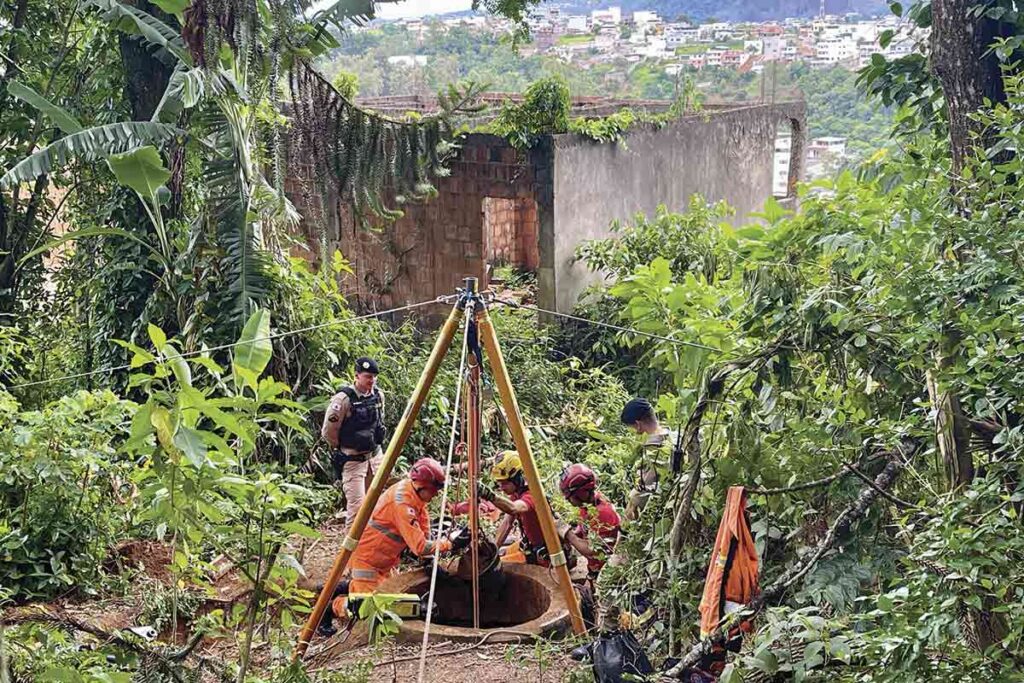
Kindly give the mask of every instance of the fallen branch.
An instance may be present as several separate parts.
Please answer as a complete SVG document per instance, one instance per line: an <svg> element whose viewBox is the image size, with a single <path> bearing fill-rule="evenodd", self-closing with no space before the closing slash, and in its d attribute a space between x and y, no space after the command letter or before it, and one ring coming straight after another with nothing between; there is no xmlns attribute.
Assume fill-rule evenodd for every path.
<svg viewBox="0 0 1024 683"><path fill-rule="evenodd" d="M835 473L820 479L787 487L766 489L764 488L747 488L747 491L752 494L768 496L793 493L803 491L828 485L850 474L845 468Z"/></svg>
<svg viewBox="0 0 1024 683"><path fill-rule="evenodd" d="M514 635L520 638L520 643L523 638L532 639L536 639L536 634L531 634L523 631L505 630L500 630L491 631L486 634L475 643L468 646L451 650L434 651L432 652L428 651L427 656L429 657L453 655L465 653L476 649L485 644L492 636L499 635ZM408 661L416 661L420 659L420 654L397 658L386 661L374 663L373 667L389 666Z"/></svg>
<svg viewBox="0 0 1024 683"><path fill-rule="evenodd" d="M176 680L184 683L187 679L181 670L183 662L190 656L194 656L205 664L212 667L213 663L207 658L194 654L204 635L200 629L193 633L183 647L175 650L150 648L134 639L125 637L116 632L111 632L66 614L41 611L0 617L0 626L6 626L29 623L49 623L69 631L76 631L89 634L106 643L110 643L134 652L144 659L154 663Z"/></svg>
<svg viewBox="0 0 1024 683"><path fill-rule="evenodd" d="M828 532L809 557L798 562L755 598L741 611L730 615L731 620L739 619L748 620L757 616L770 604L777 602L787 590L803 579L815 565L834 545L839 537L847 531L853 523L863 517L882 492L890 488L918 447L917 443L901 445L896 451L888 455L888 463L869 486L863 487L855 501L841 512L830 527ZM674 666L664 673L666 677L677 679L711 653L713 646L724 644L729 634L731 622L720 627L707 638L700 641Z"/></svg>
<svg viewBox="0 0 1024 683"><path fill-rule="evenodd" d="M844 463L844 467L858 477L868 485L876 489L879 494L891 502L901 507L918 510L921 510L920 506L903 500L885 490L877 487L874 481L855 466L848 463Z"/></svg>

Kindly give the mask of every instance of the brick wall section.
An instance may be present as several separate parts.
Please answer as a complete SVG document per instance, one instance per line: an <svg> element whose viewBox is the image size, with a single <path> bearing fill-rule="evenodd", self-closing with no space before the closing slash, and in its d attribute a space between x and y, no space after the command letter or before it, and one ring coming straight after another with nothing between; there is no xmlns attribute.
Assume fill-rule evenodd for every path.
<svg viewBox="0 0 1024 683"><path fill-rule="evenodd" d="M489 197L483 200L484 214L484 234L486 247L485 251L488 262L495 265L512 265L535 271L539 265L538 239L539 229L537 202L531 198L504 199Z"/></svg>
<svg viewBox="0 0 1024 683"><path fill-rule="evenodd" d="M474 134L466 137L456 157L449 164L450 176L434 180L438 195L429 201L411 203L403 207L406 215L392 223L374 222L371 230L356 224L347 205L336 197L330 197L322 222L308 193L302 193L302 180L290 178L286 188L292 201L303 217L301 229L308 244L314 245L302 255L316 263L319 259L317 246L322 226L326 224L329 254L338 249L350 262L355 273L343 278L343 287L353 304L362 309L386 308L425 300L452 293L466 276L475 276L484 281L487 257L484 224L484 198L529 200L532 205L535 191L535 165L497 136ZM536 254L536 230L531 241Z"/></svg>

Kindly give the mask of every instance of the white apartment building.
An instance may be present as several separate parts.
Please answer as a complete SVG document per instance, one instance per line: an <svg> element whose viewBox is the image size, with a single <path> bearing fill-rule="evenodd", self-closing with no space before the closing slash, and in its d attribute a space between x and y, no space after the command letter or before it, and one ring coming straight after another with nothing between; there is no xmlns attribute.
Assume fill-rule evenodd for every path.
<svg viewBox="0 0 1024 683"><path fill-rule="evenodd" d="M825 136L815 138L811 141L808 147L808 158L812 160L826 157L837 159L844 157L846 153L847 142L847 138L835 136Z"/></svg>
<svg viewBox="0 0 1024 683"><path fill-rule="evenodd" d="M785 197L788 193L788 185L789 169L791 160L792 138L790 134L776 136L773 163L773 197Z"/></svg>
<svg viewBox="0 0 1024 683"><path fill-rule="evenodd" d="M718 23L703 24L698 27L698 39L702 41L719 41L726 40L732 36L733 32L731 24L724 22Z"/></svg>
<svg viewBox="0 0 1024 683"><path fill-rule="evenodd" d="M783 59L784 55L784 49L787 43L786 39L778 35L771 36L763 36L761 40L762 44L762 49L761 53L765 60L774 61Z"/></svg>
<svg viewBox="0 0 1024 683"><path fill-rule="evenodd" d="M848 36L818 40L815 46L815 56L814 63L818 65L835 64L857 58L859 54L857 44Z"/></svg>
<svg viewBox="0 0 1024 683"><path fill-rule="evenodd" d="M585 33L589 32L589 21L587 16L583 15L571 15L566 18L565 27L567 33Z"/></svg>
<svg viewBox="0 0 1024 683"><path fill-rule="evenodd" d="M643 27L652 24L656 24L660 22L660 19L656 12L650 11L635 11L632 15L633 24L638 27Z"/></svg>
<svg viewBox="0 0 1024 683"><path fill-rule="evenodd" d="M669 48L673 49L689 43L697 42L699 33L698 29L687 24L681 23L671 23L665 25L664 32L664 37Z"/></svg>
<svg viewBox="0 0 1024 683"><path fill-rule="evenodd" d="M604 9L591 11L591 21L593 25L607 25L616 26L620 24L622 20L621 15L621 8L617 6Z"/></svg>

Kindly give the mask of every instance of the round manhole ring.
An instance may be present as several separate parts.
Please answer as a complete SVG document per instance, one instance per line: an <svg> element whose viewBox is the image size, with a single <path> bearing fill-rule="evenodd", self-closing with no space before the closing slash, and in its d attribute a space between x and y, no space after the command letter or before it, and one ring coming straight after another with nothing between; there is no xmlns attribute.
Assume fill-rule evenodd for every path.
<svg viewBox="0 0 1024 683"><path fill-rule="evenodd" d="M471 614L471 590L468 583L462 586L454 610L451 601L457 579L440 580L435 593L439 607L439 620L453 623L431 622L431 639L461 642L476 642L489 633L501 631L487 641L493 643L522 641L525 636L551 636L566 633L570 624L568 608L563 594L556 580L548 568L531 565L512 564L503 566L505 585L498 593L481 590L481 619L484 625L480 630L464 625ZM378 587L378 593L412 593L423 595L429 590L429 575L421 570L412 570L392 576ZM418 642L422 640L425 620L406 620L400 627L398 639L407 642ZM508 615L500 614L503 609Z"/></svg>

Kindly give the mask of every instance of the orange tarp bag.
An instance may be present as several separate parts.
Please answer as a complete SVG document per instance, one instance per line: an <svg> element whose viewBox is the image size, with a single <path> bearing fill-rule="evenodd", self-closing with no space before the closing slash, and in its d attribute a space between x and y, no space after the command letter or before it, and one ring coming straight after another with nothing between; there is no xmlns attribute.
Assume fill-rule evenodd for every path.
<svg viewBox="0 0 1024 683"><path fill-rule="evenodd" d="M500 561L505 564L527 564L527 558L519 541L516 541L508 546L505 552L500 556Z"/></svg>
<svg viewBox="0 0 1024 683"><path fill-rule="evenodd" d="M729 487L725 508L712 553L699 610L701 615L700 628L702 638L709 636L719 627L728 613L750 602L758 594L758 557L747 514L745 489L741 487ZM715 647L710 661L702 663L710 673L717 675L724 668L725 648ZM728 649L738 651L740 632L749 632L753 626L749 621L745 621L729 631Z"/></svg>

